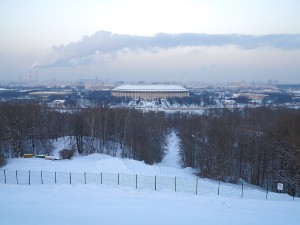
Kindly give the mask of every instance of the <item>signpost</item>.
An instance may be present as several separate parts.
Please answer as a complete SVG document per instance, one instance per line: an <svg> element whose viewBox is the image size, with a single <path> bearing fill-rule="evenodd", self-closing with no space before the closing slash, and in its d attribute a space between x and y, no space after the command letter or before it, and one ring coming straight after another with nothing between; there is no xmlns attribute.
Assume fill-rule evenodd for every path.
<svg viewBox="0 0 300 225"><path fill-rule="evenodd" d="M280 192L284 191L283 190L283 183L277 183L277 190Z"/></svg>

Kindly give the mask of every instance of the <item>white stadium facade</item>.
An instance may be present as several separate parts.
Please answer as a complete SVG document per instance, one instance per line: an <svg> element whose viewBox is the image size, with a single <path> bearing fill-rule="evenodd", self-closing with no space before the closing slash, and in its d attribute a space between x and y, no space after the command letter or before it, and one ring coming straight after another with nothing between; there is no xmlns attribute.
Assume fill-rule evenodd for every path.
<svg viewBox="0 0 300 225"><path fill-rule="evenodd" d="M170 98L175 97L180 97L180 98L189 96L189 93L187 89L183 87L175 85L122 85L112 89L112 96L119 97L130 97L134 99L153 100Z"/></svg>

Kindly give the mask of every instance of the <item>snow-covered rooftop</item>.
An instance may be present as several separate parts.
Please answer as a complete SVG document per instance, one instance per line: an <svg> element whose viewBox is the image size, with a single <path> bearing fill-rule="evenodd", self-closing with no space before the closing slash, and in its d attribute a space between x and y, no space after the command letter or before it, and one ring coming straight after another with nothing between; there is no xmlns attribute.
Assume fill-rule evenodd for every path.
<svg viewBox="0 0 300 225"><path fill-rule="evenodd" d="M164 91L169 91L167 92L174 91L185 92L188 90L185 88L180 86L174 85L121 85L123 86L119 86L113 89L113 91L132 91L136 92L141 91L155 92Z"/></svg>

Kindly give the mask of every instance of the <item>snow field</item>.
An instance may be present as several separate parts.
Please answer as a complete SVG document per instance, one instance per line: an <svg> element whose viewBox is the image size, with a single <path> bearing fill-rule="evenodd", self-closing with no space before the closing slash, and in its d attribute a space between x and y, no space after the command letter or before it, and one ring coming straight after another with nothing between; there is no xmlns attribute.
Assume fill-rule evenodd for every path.
<svg viewBox="0 0 300 225"><path fill-rule="evenodd" d="M190 168L182 169L178 162L179 145L177 135L174 132L170 134L168 141L168 152L162 162L155 165L148 165L143 162L130 159L124 159L103 154L94 154L86 156L76 156L70 160L58 160L54 161L37 158L20 158L10 159L4 169L6 173L4 177L4 171L0 169L0 183L4 183L13 184L41 184L103 184L124 187L153 190L166 190L180 192L186 192L199 195L214 195L260 199L285 200L292 200L293 198L286 194L279 194L270 192L258 187L244 183L244 186L215 181L208 179L198 179L193 173L194 171ZM57 156L60 149L66 148L70 140L67 138L63 139L59 139L56 145L55 155ZM16 179L16 169L18 174ZM296 201L300 200L296 197ZM29 170L30 172L30 180L29 177Z"/></svg>
<svg viewBox="0 0 300 225"><path fill-rule="evenodd" d="M50 225L54 224L58 225L101 224L129 224L133 225L138 224L170 224L175 225L188 224L208 224L212 225L227 224L241 224L245 225L262 224L267 225L298 224L300 217L299 213L300 207L299 202L287 201L273 201L250 199L232 198L216 196L201 196L165 191L156 192L147 190L138 190L131 188L117 188L105 185L37 185L33 186L15 185L6 185L0 184L0 195L1 203L0 207L1 225L7 224L14 225L24 224L37 225Z"/></svg>
<svg viewBox="0 0 300 225"><path fill-rule="evenodd" d="M283 194L269 193L268 200L265 199L266 192L252 185L244 185L243 199L241 196L241 186L223 183L218 187L218 182L207 179L198 179L198 196L194 192L188 193L178 187L185 186L188 180L196 180L191 168L181 169L177 162L178 156L178 141L174 132L169 138L169 152L161 163L151 166L139 161L116 158L101 154L95 154L88 156L77 156L70 160L53 161L35 158L25 159L10 159L5 167L0 172L0 225L17 225L21 224L42 225L116 224L173 225L191 224L230 225L241 224L245 225L262 224L266 225L299 224L300 218L300 210L299 199L292 201L290 196ZM4 169L9 175L11 180L5 184L2 176ZM15 185L14 181L16 169L21 178L17 181L22 185ZM32 177L31 186L28 185L28 175L30 169ZM153 190L155 175L157 179L157 191ZM177 191L173 190L176 175ZM57 184L54 183L55 170L57 175ZM138 175L138 189L135 185L137 173ZM43 185L41 185L41 171L43 171ZM88 182L84 183L84 171ZM70 185L70 171L72 178L72 185ZM100 173L102 172L102 186L100 180ZM65 145L60 142L60 146Z"/></svg>

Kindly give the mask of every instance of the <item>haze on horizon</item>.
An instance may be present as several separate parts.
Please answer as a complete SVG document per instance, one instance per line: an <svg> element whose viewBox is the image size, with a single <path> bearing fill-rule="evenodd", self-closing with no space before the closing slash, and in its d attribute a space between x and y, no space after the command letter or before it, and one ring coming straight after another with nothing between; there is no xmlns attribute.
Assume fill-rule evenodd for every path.
<svg viewBox="0 0 300 225"><path fill-rule="evenodd" d="M300 1L294 0L248 0L243 1L227 0L157 0L147 1L130 0L126 1L116 0L89 0L85 1L59 0L46 1L30 0L26 1L12 0L1 2L0 13L0 80L28 80L29 71L38 71L40 81L53 79L64 80L92 79L96 77L102 80L147 81L176 81L223 82L260 80L265 81L272 79L285 83L300 83L300 16L299 11Z"/></svg>

